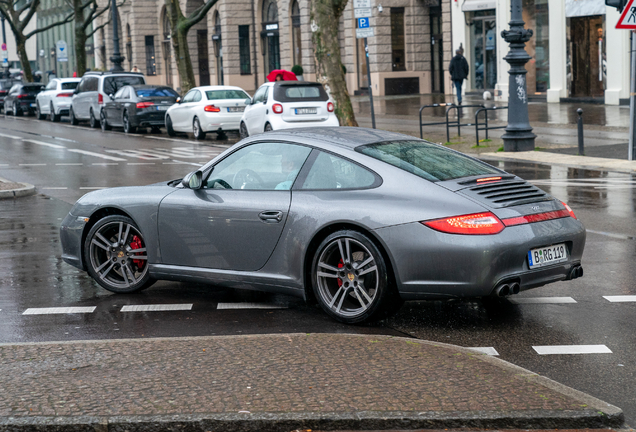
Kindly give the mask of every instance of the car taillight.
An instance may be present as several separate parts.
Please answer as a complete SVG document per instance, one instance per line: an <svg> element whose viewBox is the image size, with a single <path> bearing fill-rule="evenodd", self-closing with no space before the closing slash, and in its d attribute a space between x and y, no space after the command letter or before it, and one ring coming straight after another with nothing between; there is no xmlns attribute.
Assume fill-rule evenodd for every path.
<svg viewBox="0 0 636 432"><path fill-rule="evenodd" d="M472 214L421 222L423 224L435 230L447 233L456 234L483 235L497 234L505 228L504 224L491 212Z"/></svg>
<svg viewBox="0 0 636 432"><path fill-rule="evenodd" d="M327 107L328 112L333 112L334 110L334 104L332 102L328 102Z"/></svg>
<svg viewBox="0 0 636 432"><path fill-rule="evenodd" d="M5 95L7 94L7 90L0 90L0 95Z"/></svg>
<svg viewBox="0 0 636 432"><path fill-rule="evenodd" d="M98 93L98 104L103 104L103 95L100 93Z"/></svg>
<svg viewBox="0 0 636 432"><path fill-rule="evenodd" d="M146 101L144 102L140 102L136 103L136 108L141 109L147 108L155 105L153 104L155 103Z"/></svg>
<svg viewBox="0 0 636 432"><path fill-rule="evenodd" d="M26 97L29 95L23 94L18 94L16 97L16 98L21 99Z"/></svg>
<svg viewBox="0 0 636 432"><path fill-rule="evenodd" d="M565 202L561 202L564 206L566 210L567 210L569 214L572 218L577 219L573 211Z"/></svg>
<svg viewBox="0 0 636 432"><path fill-rule="evenodd" d="M567 210L563 210L553 211L510 218L502 219L503 224L507 227L510 226L533 223L538 222L562 218L570 216Z"/></svg>
<svg viewBox="0 0 636 432"><path fill-rule="evenodd" d="M220 107L216 107L215 105L208 105L204 107L204 111L207 112L219 112L221 111Z"/></svg>
<svg viewBox="0 0 636 432"><path fill-rule="evenodd" d="M273 112L277 114L282 114L283 112L283 106L280 104L274 104L272 107Z"/></svg>
<svg viewBox="0 0 636 432"><path fill-rule="evenodd" d="M72 93L59 93L55 96L58 97L71 97L72 95Z"/></svg>

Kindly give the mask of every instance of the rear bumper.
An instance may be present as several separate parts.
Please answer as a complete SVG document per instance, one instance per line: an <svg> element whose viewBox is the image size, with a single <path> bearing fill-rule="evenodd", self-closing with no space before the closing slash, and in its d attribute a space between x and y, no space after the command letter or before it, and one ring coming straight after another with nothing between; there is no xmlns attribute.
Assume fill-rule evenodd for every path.
<svg viewBox="0 0 636 432"><path fill-rule="evenodd" d="M505 228L500 234L478 236L445 234L431 229L418 222L379 229L375 231L391 256L391 263L395 272L399 293L404 300L439 298L470 297L490 296L499 283L515 280L520 283L522 291L566 279L571 268L580 264L586 237L585 229L579 221L570 217L554 220ZM568 252L568 261L530 270L527 256L530 249L551 245L565 242Z"/></svg>
<svg viewBox="0 0 636 432"><path fill-rule="evenodd" d="M137 127L165 127L165 111L158 111L153 112L143 113L138 113L130 118L131 124Z"/></svg>
<svg viewBox="0 0 636 432"><path fill-rule="evenodd" d="M283 120L281 116L276 116L270 115L268 119L274 130L297 128L325 127L336 127L340 126L337 118L335 115L331 115L324 120L310 121L296 121L290 122Z"/></svg>
<svg viewBox="0 0 636 432"><path fill-rule="evenodd" d="M206 113L199 118L202 130L206 132L229 131L238 131L241 118L244 113L240 112L238 113Z"/></svg>

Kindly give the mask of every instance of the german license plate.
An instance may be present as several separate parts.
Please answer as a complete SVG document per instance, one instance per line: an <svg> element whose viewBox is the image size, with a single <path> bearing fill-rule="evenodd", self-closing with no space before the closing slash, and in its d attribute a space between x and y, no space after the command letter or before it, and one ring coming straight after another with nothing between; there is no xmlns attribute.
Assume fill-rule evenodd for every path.
<svg viewBox="0 0 636 432"><path fill-rule="evenodd" d="M30 106L32 107L36 107L36 104L35 103L31 103Z"/></svg>
<svg viewBox="0 0 636 432"><path fill-rule="evenodd" d="M244 107L227 107L227 112L242 112L244 111Z"/></svg>
<svg viewBox="0 0 636 432"><path fill-rule="evenodd" d="M568 259L567 254L567 249L565 244L557 244L546 247L533 249L528 252L529 266L531 269L565 261Z"/></svg>
<svg viewBox="0 0 636 432"><path fill-rule="evenodd" d="M317 114L317 108L299 108L295 109L295 115L313 114Z"/></svg>
<svg viewBox="0 0 636 432"><path fill-rule="evenodd" d="M157 106L157 110L160 111L167 111L169 107L170 106Z"/></svg>

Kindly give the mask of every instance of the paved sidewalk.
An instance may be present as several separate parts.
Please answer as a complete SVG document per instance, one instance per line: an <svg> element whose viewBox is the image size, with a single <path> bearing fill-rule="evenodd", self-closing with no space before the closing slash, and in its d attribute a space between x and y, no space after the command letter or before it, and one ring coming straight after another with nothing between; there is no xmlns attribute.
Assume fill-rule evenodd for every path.
<svg viewBox="0 0 636 432"><path fill-rule="evenodd" d="M398 337L338 334L289 334L283 335L147 339L19 344L0 344L0 431L153 431L157 430L220 431L291 431L295 429L332 430L446 428L542 428L620 427L623 422L623 413L618 408L498 359L456 346Z"/></svg>

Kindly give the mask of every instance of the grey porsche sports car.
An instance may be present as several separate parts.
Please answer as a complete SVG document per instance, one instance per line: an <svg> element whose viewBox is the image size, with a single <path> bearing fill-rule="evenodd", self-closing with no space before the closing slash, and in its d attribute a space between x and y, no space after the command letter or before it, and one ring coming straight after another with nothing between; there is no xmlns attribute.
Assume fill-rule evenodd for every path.
<svg viewBox="0 0 636 432"><path fill-rule="evenodd" d="M390 315L406 300L510 295L549 283L582 277L581 258L585 244L586 230L567 205L522 179L453 150L405 135L370 129L340 127L271 132L244 139L196 171L180 179L147 186L115 188L88 193L76 203L60 227L64 261L86 271L104 288L122 294L147 288L156 280L196 281L221 286L285 293L316 300L331 317L352 324Z"/></svg>

